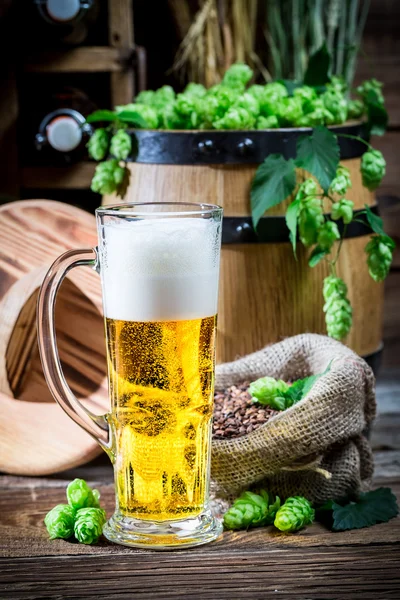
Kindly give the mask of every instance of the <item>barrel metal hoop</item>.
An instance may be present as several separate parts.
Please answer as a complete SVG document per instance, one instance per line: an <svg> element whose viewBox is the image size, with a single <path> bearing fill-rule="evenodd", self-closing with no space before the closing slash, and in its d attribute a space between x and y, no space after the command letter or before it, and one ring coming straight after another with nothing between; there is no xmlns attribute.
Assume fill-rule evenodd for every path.
<svg viewBox="0 0 400 600"><path fill-rule="evenodd" d="M254 230L251 217L241 216L237 217L223 216L222 244L276 243L289 243L289 233L284 216L266 216L261 218L258 223L257 232ZM364 209L354 210L354 217L358 219L357 223L353 221L346 227L345 238L353 238L371 234L371 229L366 218ZM340 219L337 223L341 236L345 227L343 223ZM379 213L377 205L370 207L373 213L377 215ZM330 219L330 214L325 214L326 219Z"/></svg>
<svg viewBox="0 0 400 600"><path fill-rule="evenodd" d="M295 158L297 141L301 135L311 135L312 128L289 128L285 129L266 130L230 131L215 130L207 131L173 131L129 129L130 134L136 136L138 143L138 154L135 161L144 164L204 165L237 165L250 164L254 165L262 163L267 156L276 153L282 154L285 159ZM340 149L341 160L359 157L367 150L367 146L358 140L337 136ZM329 127L334 134L346 134L356 136L368 141L368 131L365 123L355 123Z"/></svg>

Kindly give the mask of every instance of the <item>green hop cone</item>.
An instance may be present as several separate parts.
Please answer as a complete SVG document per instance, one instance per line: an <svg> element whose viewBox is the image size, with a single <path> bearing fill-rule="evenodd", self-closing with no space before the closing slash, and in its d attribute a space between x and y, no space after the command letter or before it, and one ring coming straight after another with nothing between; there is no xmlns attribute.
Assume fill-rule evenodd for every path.
<svg viewBox="0 0 400 600"><path fill-rule="evenodd" d="M146 128L151 129L156 129L159 124L159 119L157 109L153 105L151 106L147 104L141 103L128 103L130 104L116 106L116 110L117 114L123 111L135 113L141 117L146 123ZM156 99L157 91L155 97Z"/></svg>
<svg viewBox="0 0 400 600"><path fill-rule="evenodd" d="M349 100L347 109L348 111L348 118L351 119L357 119L363 116L364 112L364 105L362 101L360 100Z"/></svg>
<svg viewBox="0 0 400 600"><path fill-rule="evenodd" d="M132 150L132 141L130 136L125 130L121 129L117 131L117 133L112 136L111 141L110 152L116 159L121 160L126 160L130 154Z"/></svg>
<svg viewBox="0 0 400 600"><path fill-rule="evenodd" d="M102 533L103 527L106 520L106 516L105 511L99 508L83 508L77 511L74 527L74 533L76 538L80 543L87 544L92 544L97 542Z"/></svg>
<svg viewBox="0 0 400 600"><path fill-rule="evenodd" d="M313 196L307 196L301 200L301 205L298 220L300 241L307 247L308 247L316 243L318 237L318 233L324 222L323 210L321 200Z"/></svg>
<svg viewBox="0 0 400 600"><path fill-rule="evenodd" d="M326 221L321 227L318 232L317 241L319 247L323 250L330 251L335 241L340 240L340 234L337 226L335 222L330 221Z"/></svg>
<svg viewBox="0 0 400 600"><path fill-rule="evenodd" d="M165 85L160 88L154 93L154 97L151 105L153 109L160 111L168 105L173 103L175 99L176 95L174 89L170 85ZM153 120L153 117L150 117L150 120Z"/></svg>
<svg viewBox="0 0 400 600"><path fill-rule="evenodd" d="M257 118L260 112L260 106L258 100L252 95L248 93L245 93L239 97L234 106L243 108L254 117Z"/></svg>
<svg viewBox="0 0 400 600"><path fill-rule="evenodd" d="M254 97L260 102L264 92L264 85L254 84L247 89L247 93L251 94Z"/></svg>
<svg viewBox="0 0 400 600"><path fill-rule="evenodd" d="M266 117L277 114L277 108L280 104L283 98L288 97L288 92L286 88L283 84L277 82L273 82L263 86L263 90L260 94L258 98L260 105L261 116L262 115Z"/></svg>
<svg viewBox="0 0 400 600"><path fill-rule="evenodd" d="M329 91L333 90L343 95L347 92L348 86L344 78L339 76L331 76L330 81L326 86L326 87Z"/></svg>
<svg viewBox="0 0 400 600"><path fill-rule="evenodd" d="M76 510L88 507L94 507L98 508L100 506L99 502L100 494L96 489L92 490L84 480L80 479L74 479L67 487L66 493L68 502L71 507Z"/></svg>
<svg viewBox="0 0 400 600"><path fill-rule="evenodd" d="M382 154L379 150L371 149L362 155L361 164L361 168L362 182L365 187L371 191L374 191L380 184L386 172L386 162Z"/></svg>
<svg viewBox="0 0 400 600"><path fill-rule="evenodd" d="M103 128L99 128L92 134L87 144L88 152L90 157L97 161L100 161L104 159L108 152L109 142L109 135L107 131Z"/></svg>
<svg viewBox="0 0 400 600"><path fill-rule="evenodd" d="M354 203L350 200L343 198L339 202L335 202L332 206L331 217L334 220L339 220L341 217L345 224L349 224L353 218L353 211Z"/></svg>
<svg viewBox="0 0 400 600"><path fill-rule="evenodd" d="M153 90L146 90L142 91L137 95L135 99L135 103L139 104L152 105L154 101L155 93Z"/></svg>
<svg viewBox="0 0 400 600"><path fill-rule="evenodd" d="M92 179L91 186L92 191L102 194L109 194L114 192L116 188L116 184L114 180L114 172L116 160L112 159L107 161L102 162L97 165L94 175Z"/></svg>
<svg viewBox="0 0 400 600"><path fill-rule="evenodd" d="M315 127L319 125L331 124L335 123L335 118L325 107L321 107L317 106L313 111L304 115L297 121L296 125L303 127Z"/></svg>
<svg viewBox="0 0 400 600"><path fill-rule="evenodd" d="M293 92L293 96L301 99L303 106L305 103L308 107L317 97L317 94L314 88L307 86L303 86L296 88Z"/></svg>
<svg viewBox="0 0 400 600"><path fill-rule="evenodd" d="M369 270L370 276L377 282L383 281L385 279L389 272L392 261L393 251L395 247L394 241L389 236L383 234L383 235L373 235L365 248L367 255L367 263Z"/></svg>
<svg viewBox="0 0 400 600"><path fill-rule="evenodd" d="M267 117L261 116L258 117L256 123L256 129L260 130L265 129L272 129L279 128L279 122L277 117L272 115L272 116Z"/></svg>
<svg viewBox="0 0 400 600"><path fill-rule="evenodd" d="M238 130L245 129L250 129L254 127L255 121L255 117L251 114L245 109L240 107L230 107L221 119L217 119L213 124L216 129Z"/></svg>
<svg viewBox="0 0 400 600"><path fill-rule="evenodd" d="M359 86L357 88L357 93L361 96L363 100L366 100L370 92L374 92L379 103L384 104L384 99L382 91L383 84L374 78L369 80L365 81Z"/></svg>
<svg viewBox="0 0 400 600"><path fill-rule="evenodd" d="M298 191L296 195L296 200L298 199L303 200L310 196L315 196L318 192L318 187L316 182L313 178L308 178L300 185Z"/></svg>
<svg viewBox="0 0 400 600"><path fill-rule="evenodd" d="M188 83L183 92L184 95L198 98L202 98L206 95L207 91L207 90L202 84L190 82L191 83Z"/></svg>
<svg viewBox="0 0 400 600"><path fill-rule="evenodd" d="M59 504L47 513L44 522L50 537L50 539L54 539L58 538L67 539L73 535L74 531L74 523L75 511L69 504Z"/></svg>
<svg viewBox="0 0 400 600"><path fill-rule="evenodd" d="M295 532L312 523L315 517L315 512L310 503L306 498L299 496L295 496L287 499L277 512L275 517L274 524L277 529L284 532Z"/></svg>
<svg viewBox="0 0 400 600"><path fill-rule="evenodd" d="M110 160L99 163L96 168L91 184L92 191L102 194L110 194L118 190L118 187L123 183L127 169L119 165L119 161L116 159L110 159Z"/></svg>
<svg viewBox="0 0 400 600"><path fill-rule="evenodd" d="M343 94L335 89L330 89L323 94L322 97L323 102L326 109L332 116L334 120L327 120L328 124L336 124L345 122L347 119L348 104Z"/></svg>
<svg viewBox="0 0 400 600"><path fill-rule="evenodd" d="M284 126L297 125L304 115L303 112L303 106L301 98L297 97L290 97L288 98L283 98L280 102L277 107L278 117L281 125Z"/></svg>
<svg viewBox="0 0 400 600"><path fill-rule="evenodd" d="M253 72L251 68L247 65L242 63L237 63L232 65L231 65L225 73L223 79L223 84L229 87L236 88L244 88L253 76Z"/></svg>
<svg viewBox="0 0 400 600"><path fill-rule="evenodd" d="M347 297L347 286L341 278L331 275L325 278L323 288L323 294L325 302L323 309L325 313L325 318L328 335L335 339L340 340L346 337L350 330L352 325L352 310L350 302Z"/></svg>
<svg viewBox="0 0 400 600"><path fill-rule="evenodd" d="M224 515L223 522L226 529L236 530L259 526L268 525L273 523L275 516L280 506L280 499L276 497L274 503L270 503L268 492L262 490L259 495L249 491L245 492L236 500L228 511Z"/></svg>
<svg viewBox="0 0 400 600"><path fill-rule="evenodd" d="M285 382L281 380L277 380L271 377L263 377L251 383L248 390L251 396L253 401L268 405L277 410L285 410L286 406L285 398L285 394L289 388L289 385Z"/></svg>
<svg viewBox="0 0 400 600"><path fill-rule="evenodd" d="M348 189L352 187L350 174L349 170L345 167L340 164L337 169L335 178L332 181L329 190L329 194L338 194L342 196L346 193Z"/></svg>

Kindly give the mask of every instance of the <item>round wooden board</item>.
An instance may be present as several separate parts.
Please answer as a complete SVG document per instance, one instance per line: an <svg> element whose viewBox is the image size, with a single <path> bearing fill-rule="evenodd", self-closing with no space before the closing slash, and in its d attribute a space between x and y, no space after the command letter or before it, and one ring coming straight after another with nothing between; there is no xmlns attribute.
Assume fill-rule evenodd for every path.
<svg viewBox="0 0 400 600"><path fill-rule="evenodd" d="M73 206L48 200L24 200L0 206L0 471L26 475L43 475L57 472L86 462L102 452L97 443L71 420L53 400L45 382L40 363L36 338L36 298L41 281L53 261L66 250L92 247L97 244L96 224L93 216ZM60 289L56 310L57 337L61 361L67 381L78 398L95 414L104 414L109 408L100 278L92 269L83 267L72 270Z"/></svg>

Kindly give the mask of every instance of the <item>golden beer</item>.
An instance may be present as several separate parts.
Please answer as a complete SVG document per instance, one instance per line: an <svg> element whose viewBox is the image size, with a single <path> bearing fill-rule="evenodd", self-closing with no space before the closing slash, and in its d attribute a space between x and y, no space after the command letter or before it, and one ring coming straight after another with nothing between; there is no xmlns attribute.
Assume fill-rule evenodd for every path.
<svg viewBox="0 0 400 600"><path fill-rule="evenodd" d="M192 203L146 202L97 208L98 246L95 250L70 250L54 262L41 288L38 304L38 340L45 376L54 397L68 415L96 439L109 456L113 464L116 493L116 509L103 528L103 534L111 541L126 545L158 549L196 546L216 539L222 531L222 523L212 512L209 502L209 489L216 321L222 222L222 210L219 206ZM78 401L62 375L55 337L54 311L56 294L61 282L71 268L83 265L95 268L101 276L106 339L110 403L110 412L105 415L95 415Z"/></svg>
<svg viewBox="0 0 400 600"><path fill-rule="evenodd" d="M199 515L204 508L208 492L208 485L213 397L216 316L196 319L152 322L126 321L106 318L106 328L110 392L112 407L110 421L115 437L115 476L117 497L120 511L123 515L145 520L164 521Z"/></svg>

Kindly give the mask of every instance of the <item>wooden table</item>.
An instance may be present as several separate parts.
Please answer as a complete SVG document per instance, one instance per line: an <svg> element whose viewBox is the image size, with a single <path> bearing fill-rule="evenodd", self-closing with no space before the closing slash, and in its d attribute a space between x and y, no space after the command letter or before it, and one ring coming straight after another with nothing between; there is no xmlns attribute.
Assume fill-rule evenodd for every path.
<svg viewBox="0 0 400 600"><path fill-rule="evenodd" d="M72 598L78 600L85 598L129 599L133 598L259 599L270 598L333 599L400 599L400 518L366 529L332 534L317 523L296 535L285 535L268 528L236 533L225 533L219 541L196 549L168 552L143 551L110 544L104 541L93 547L61 540L49 541L43 523L44 514L56 504L65 501L65 487L72 478L79 476L99 488L108 514L113 511L114 495L111 467L106 456L89 465L47 479L0 476L0 557L0 599ZM400 395L400 371L395 367L384 369L378 386L379 412L371 439L375 450L376 470L375 485L391 486L400 501L400 416L398 402Z"/></svg>
<svg viewBox="0 0 400 600"><path fill-rule="evenodd" d="M110 544L104 541L93 547L60 540L48 541L42 518L54 505L65 501L65 487L73 477L82 477L100 489L108 515L112 513L114 503L111 465L105 456L91 464L56 476L42 479L0 476L0 600L52 598L61 599L106 598L118 600L137 598L185 598L217 600L251 598L255 600L269 598L368 600L400 599L400 518L366 529L332 534L317 523L296 535L285 535L268 528L237 533L225 533L219 541L196 549L167 552L143 551ZM386 350L377 388L378 414L372 433L371 442L375 452L375 486L389 486L400 497L400 325L398 303L400 284L399 253L396 257L395 268L388 279L385 312L385 338Z"/></svg>

